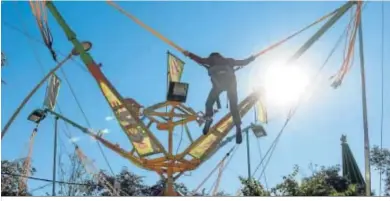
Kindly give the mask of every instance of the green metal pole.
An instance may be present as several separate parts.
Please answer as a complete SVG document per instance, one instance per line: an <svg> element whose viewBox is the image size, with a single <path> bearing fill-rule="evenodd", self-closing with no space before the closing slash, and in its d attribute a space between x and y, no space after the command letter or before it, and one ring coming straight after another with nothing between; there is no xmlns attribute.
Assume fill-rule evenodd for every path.
<svg viewBox="0 0 390 201"><path fill-rule="evenodd" d="M360 59L361 77L362 99L363 120L364 136L364 144L365 166L365 174L366 192L366 196L371 196L371 181L370 160L370 150L369 137L368 124L367 111L366 90L365 74L364 57L363 36L362 28L361 13L360 14L360 20L359 18L360 23L358 29L359 27L359 49Z"/></svg>
<svg viewBox="0 0 390 201"><path fill-rule="evenodd" d="M315 41L316 41L338 20L355 4L357 3L353 1L350 1L338 9L337 13L330 19L328 20L326 24L325 24L299 49L292 57L289 61L290 62L297 59L308 49L313 45Z"/></svg>
<svg viewBox="0 0 390 201"><path fill-rule="evenodd" d="M31 98L37 91L50 77L53 74L60 68L64 65L63 64L72 58L72 54L70 54L55 67L48 73L45 76L30 92L24 99L13 114L4 127L1 134L1 139L2 139L8 130L11 125L23 108Z"/></svg>
<svg viewBox="0 0 390 201"><path fill-rule="evenodd" d="M54 146L53 163L53 176L52 196L56 196L55 188L56 182L56 166L57 152L57 148L58 126L58 117L55 117L55 123L54 128L55 126L54 137Z"/></svg>
<svg viewBox="0 0 390 201"><path fill-rule="evenodd" d="M247 151L247 158L248 174L248 178L250 182L251 179L251 170L250 155L250 151L249 136L249 130L250 129L246 130L246 135Z"/></svg>
<svg viewBox="0 0 390 201"><path fill-rule="evenodd" d="M78 51L80 53L80 57L84 63L88 65L92 65L94 64L97 66L88 52L85 51L81 43L77 40L76 35L70 28L62 17L58 11L55 7L52 1L46 1L46 7L49 9L53 16L57 21L64 31L68 39L74 46L77 52Z"/></svg>
<svg viewBox="0 0 390 201"><path fill-rule="evenodd" d="M63 18L54 5L52 1L44 1L46 2L46 6L61 27L65 33L69 41L74 45L75 49L80 55L80 57L83 62L86 66L90 72L95 78L96 80L96 73L100 76L105 77L99 71L94 69L99 69L99 67L95 62L89 53L85 50L83 46L80 42L76 37L76 35L67 24ZM161 143L160 143L154 135L148 135L156 144L163 152L166 155L168 155L165 150ZM112 86L110 82L109 83L107 79L107 84L112 87L112 91L116 96L121 97L121 96ZM104 90L99 86L102 91Z"/></svg>
<svg viewBox="0 0 390 201"><path fill-rule="evenodd" d="M57 113L51 110L47 109L45 109L45 111L50 113L56 117L57 119L59 118L73 126L79 129L83 132L86 133L90 133L89 129L86 128L65 117L64 116Z"/></svg>

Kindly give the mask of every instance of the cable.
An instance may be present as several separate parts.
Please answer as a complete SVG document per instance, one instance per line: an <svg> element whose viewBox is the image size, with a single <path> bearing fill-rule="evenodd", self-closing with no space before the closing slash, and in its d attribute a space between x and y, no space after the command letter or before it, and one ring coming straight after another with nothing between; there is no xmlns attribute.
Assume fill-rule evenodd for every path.
<svg viewBox="0 0 390 201"><path fill-rule="evenodd" d="M270 156L271 157L274 150L279 139L285 128L289 122L292 117L295 113L301 103L302 99L302 96L298 101L298 103L296 107L292 110L290 110L290 114L287 118L285 122L274 141L272 143L270 147L267 151L265 155L256 168L252 175L252 177L254 176L258 169L262 164L270 152L272 152ZM334 53L337 48L341 43L342 40L348 29L346 28L339 38L335 45L326 59L324 63L319 69L313 80L316 80L320 73L326 65L331 57ZM270 159L268 159L268 160L265 166L264 167L264 171L267 166Z"/></svg>
<svg viewBox="0 0 390 201"><path fill-rule="evenodd" d="M234 145L225 155L222 159L216 166L206 177L198 186L194 191L195 194L204 184L217 169L226 159L233 151L234 153L236 149L236 145Z"/></svg>
<svg viewBox="0 0 390 201"><path fill-rule="evenodd" d="M260 144L260 140L258 139L256 140L259 153L260 159L262 159L263 158L261 149ZM266 189L268 190L268 184L266 175L264 173L264 180ZM265 167L263 164L263 169L265 169Z"/></svg>
<svg viewBox="0 0 390 201"><path fill-rule="evenodd" d="M381 125L380 132L380 149L382 152L383 148L383 134L384 114L384 44L384 18L384 1L382 0L381 13L382 22L381 27L382 27L381 32L381 118L381 122L380 127ZM379 196L381 196L382 192L382 174L383 174L382 170L382 166L380 166L379 169Z"/></svg>
<svg viewBox="0 0 390 201"><path fill-rule="evenodd" d="M226 170L228 165L229 165L231 161L239 146L234 146L234 149L230 157L227 162L223 167L223 168L221 172L221 174ZM216 181L214 181L214 182L210 189L209 190L208 194L210 194L212 190L216 185L218 181L218 177ZM222 162L221 164L223 164Z"/></svg>
<svg viewBox="0 0 390 201"><path fill-rule="evenodd" d="M166 38L162 35L147 25L145 24L134 16L124 10L118 5L110 0L105 1L111 6L116 9L121 13L125 15L142 27L150 32L161 40L163 41L177 50L182 53L186 52L185 51L184 49L178 46L178 45Z"/></svg>
<svg viewBox="0 0 390 201"><path fill-rule="evenodd" d="M30 191L29 193L31 194L36 191L39 190L40 190L48 186L53 185L50 183L43 185Z"/></svg>
<svg viewBox="0 0 390 201"><path fill-rule="evenodd" d="M256 54L255 53L255 57L257 57L264 54L273 49L281 45L287 41L291 39L301 33L315 25L333 15L341 8L338 8L332 12L321 17L312 23L298 31L280 41L270 46Z"/></svg>
<svg viewBox="0 0 390 201"><path fill-rule="evenodd" d="M1 173L2 175L6 175L14 177L20 177L29 179L39 181L49 182L53 182L53 180L41 178L33 177L29 176L25 176L16 174L5 173ZM62 184L74 185L85 186L98 186L96 185L88 184L76 183L60 181L55 181L55 183Z"/></svg>
<svg viewBox="0 0 390 201"><path fill-rule="evenodd" d="M65 79L70 89L72 94L75 99L77 104L83 115L89 127L91 127L87 117L86 117L85 113L82 108L79 101L78 100L71 85L66 76L65 72L61 69ZM97 140L96 142L98 145L99 150L101 153L106 163L109 168L112 175L115 175L111 166L105 154L101 145ZM39 58L37 54L35 54L35 57L38 62L40 66L42 71L44 72L43 64L41 63ZM23 33L29 33L26 31L19 31ZM4 23L9 25L9 23L6 22ZM28 36L27 38L31 40L30 36L29 38ZM26 35L30 35L28 34L23 34ZM35 53L36 53L35 49L34 52ZM26 27L23 28L26 29ZM33 47L32 44L31 47ZM14 5L16 5L15 3ZM16 28L15 30L17 30ZM23 23L23 20L22 21ZM46 43L45 44L46 46Z"/></svg>
<svg viewBox="0 0 390 201"><path fill-rule="evenodd" d="M291 109L289 115L285 122L285 123L277 136L277 137L274 142L271 146L269 150L271 150L270 155L267 160L265 165L259 177L260 179L263 174L264 174L265 170L268 165L273 154L277 144L279 140L281 135L289 122L298 109L302 102L302 97L301 97L298 102L298 103L295 108ZM316 80L317 80L317 78L320 74L337 48L341 42L343 37L347 32L347 28L342 35L339 38L334 47L331 51L329 55L323 64L319 69L316 75L314 76L313 81ZM314 90L310 91L313 92ZM267 153L266 156L268 153L267 151Z"/></svg>
<svg viewBox="0 0 390 201"><path fill-rule="evenodd" d="M91 124L89 120L80 103L80 102L75 93L72 86L67 77L64 70L62 69L61 68L61 73L62 73L67 84L68 85L72 95L73 96L75 101L76 101L77 105L83 116L89 128L92 128ZM106 156L100 143L101 142L96 141L96 142L101 153L112 175L116 175L115 174Z"/></svg>
<svg viewBox="0 0 390 201"><path fill-rule="evenodd" d="M4 23L5 27L9 27L8 28L17 32L18 32L23 35L31 41L35 42L46 47L44 43L38 39L34 37L25 31L24 31L17 27L6 21L2 20L2 23ZM77 65L75 66L77 66L83 71L87 73L89 72L86 70L84 65L83 65L79 62L73 58L70 59ZM52 49L54 50L58 53L63 56L67 56L67 55L56 49ZM41 71L44 72L44 71L45 70ZM25 27L24 29L26 29Z"/></svg>

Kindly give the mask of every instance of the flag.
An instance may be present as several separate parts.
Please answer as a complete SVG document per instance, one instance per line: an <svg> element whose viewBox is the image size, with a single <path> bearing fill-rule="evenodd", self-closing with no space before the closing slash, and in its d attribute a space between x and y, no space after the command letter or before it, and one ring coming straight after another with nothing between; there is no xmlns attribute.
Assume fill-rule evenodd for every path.
<svg viewBox="0 0 390 201"><path fill-rule="evenodd" d="M184 67L184 62L172 54L173 53L168 52L168 81L171 82L180 82L181 77Z"/></svg>
<svg viewBox="0 0 390 201"><path fill-rule="evenodd" d="M267 116L267 112L265 107L262 101L260 100L258 100L255 107L257 115L257 120L263 123L267 124L268 122Z"/></svg>
<svg viewBox="0 0 390 201"><path fill-rule="evenodd" d="M46 91L46 95L44 103L45 107L46 107L51 110L54 110L58 94L60 85L60 79L54 74L52 74L50 79L49 84Z"/></svg>

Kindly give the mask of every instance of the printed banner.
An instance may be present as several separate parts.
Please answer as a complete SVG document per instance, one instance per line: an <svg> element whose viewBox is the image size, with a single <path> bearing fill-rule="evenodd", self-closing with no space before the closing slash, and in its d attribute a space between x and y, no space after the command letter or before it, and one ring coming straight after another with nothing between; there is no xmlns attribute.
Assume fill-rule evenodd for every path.
<svg viewBox="0 0 390 201"><path fill-rule="evenodd" d="M143 129L139 122L138 117L133 117L131 113L125 106L124 101L121 101L104 82L100 81L100 86L104 94L113 110L116 117L119 123L123 129L126 133L129 139L132 143L135 149L140 156L144 156L160 152L161 151L157 145L149 136L152 135L149 130ZM126 99L128 105L130 100L131 99Z"/></svg>
<svg viewBox="0 0 390 201"><path fill-rule="evenodd" d="M60 85L60 79L54 74L52 74L49 81L49 84L46 91L46 96L44 102L45 107L53 111L54 111L59 91Z"/></svg>
<svg viewBox="0 0 390 201"><path fill-rule="evenodd" d="M169 52L168 53L168 81L176 82L180 82L181 77L183 72L184 66L185 63L181 60Z"/></svg>

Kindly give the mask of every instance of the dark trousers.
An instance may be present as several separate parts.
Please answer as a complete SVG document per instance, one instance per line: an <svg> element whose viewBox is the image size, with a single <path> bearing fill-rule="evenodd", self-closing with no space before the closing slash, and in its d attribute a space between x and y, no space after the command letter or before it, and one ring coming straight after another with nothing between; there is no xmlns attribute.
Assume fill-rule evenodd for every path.
<svg viewBox="0 0 390 201"><path fill-rule="evenodd" d="M206 102L206 112L205 116L211 118L213 115L213 107L214 103L218 100L219 96L223 91L227 91L227 95L229 100L230 109L231 115L232 113L233 120L236 126L240 126L241 124L241 119L238 108L237 84L235 79L230 79L224 83L217 84L213 81L213 85Z"/></svg>

